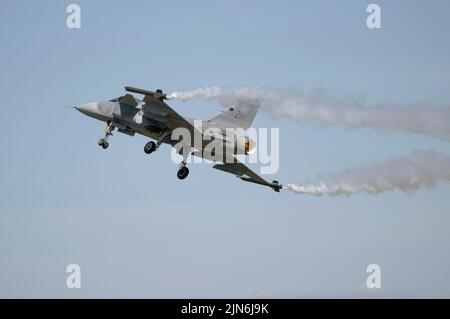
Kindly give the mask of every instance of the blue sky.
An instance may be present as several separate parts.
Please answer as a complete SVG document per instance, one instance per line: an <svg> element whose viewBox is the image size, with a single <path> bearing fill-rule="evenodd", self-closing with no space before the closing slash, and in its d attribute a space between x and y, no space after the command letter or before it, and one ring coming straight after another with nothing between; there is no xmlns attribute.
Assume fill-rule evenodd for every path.
<svg viewBox="0 0 450 319"><path fill-rule="evenodd" d="M411 194L396 192L375 196L360 194L347 198L303 197L287 192L278 193L239 180L205 165L194 165L186 181L176 179L177 165L172 162L168 145L148 157L142 150L147 138L115 134L107 152L96 146L104 125L64 106L109 99L121 95L126 85L171 92L213 85L303 88L325 87L336 95L363 95L370 103L386 99L400 103L423 101L445 105L450 104L450 51L447 1L377 1L382 10L382 29L370 30L365 25L367 1L237 1L76 1L81 7L82 29L66 28L66 1L16 1L2 3L0 18L0 81L2 126L0 168L0 297L362 297L450 297L449 184ZM258 113L254 126L280 128L280 169L275 178L284 183L299 181L356 164L407 154L416 149L435 149L449 153L449 144L432 138L401 133L391 134L369 130L355 130L276 120ZM221 108L212 102L198 101L183 103L175 101L169 103L180 113L199 118L210 118ZM365 288L366 266L373 263L382 266L382 288L375 291ZM67 289L65 267L74 262L82 268L82 289Z"/></svg>

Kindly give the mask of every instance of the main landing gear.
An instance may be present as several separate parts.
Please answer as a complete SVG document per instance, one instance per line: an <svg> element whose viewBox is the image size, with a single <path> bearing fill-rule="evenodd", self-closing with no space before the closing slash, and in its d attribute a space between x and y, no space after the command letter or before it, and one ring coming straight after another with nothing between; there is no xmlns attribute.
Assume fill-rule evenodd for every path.
<svg viewBox="0 0 450 319"><path fill-rule="evenodd" d="M185 179L188 175L189 174L189 170L186 166L186 164L188 157L190 153L191 147L190 145L185 145L180 149L178 151L183 157L183 159L180 165L179 169L177 173L177 177L181 180Z"/></svg>
<svg viewBox="0 0 450 319"><path fill-rule="evenodd" d="M186 162L189 155L190 145L182 146L184 147L179 150L179 153L183 155L183 160L180 164L179 170L177 172L177 177L181 180L185 179L188 175L189 174L189 170L186 166ZM162 135L157 141L156 143L152 141L147 142L144 147L144 151L146 154L150 154L154 152L158 149L160 145L170 137L171 131L168 131ZM186 151L183 149L186 148Z"/></svg>
<svg viewBox="0 0 450 319"><path fill-rule="evenodd" d="M181 162L180 167L177 173L177 177L181 180L185 179L188 175L189 174L189 170L186 166L186 164L183 160L183 162Z"/></svg>
<svg viewBox="0 0 450 319"><path fill-rule="evenodd" d="M144 147L144 151L146 154L150 154L157 150L158 146L155 142L151 141L147 143L146 143Z"/></svg>
<svg viewBox="0 0 450 319"><path fill-rule="evenodd" d="M166 131L165 133L160 136L156 143L152 141L149 142L145 144L144 148L144 152L147 154L150 154L157 150L162 143L168 139L169 139L170 136L172 131Z"/></svg>
<svg viewBox="0 0 450 319"><path fill-rule="evenodd" d="M113 135L112 132L114 129L114 128L109 121L106 125L105 128L105 136L98 141L98 145L104 149L107 149L109 145L108 138Z"/></svg>

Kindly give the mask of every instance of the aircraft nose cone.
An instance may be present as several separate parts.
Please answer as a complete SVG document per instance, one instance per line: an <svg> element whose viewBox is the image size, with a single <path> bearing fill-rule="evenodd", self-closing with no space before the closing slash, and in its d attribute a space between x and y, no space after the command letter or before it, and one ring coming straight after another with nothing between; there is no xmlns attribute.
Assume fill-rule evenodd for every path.
<svg viewBox="0 0 450 319"><path fill-rule="evenodd" d="M97 113L97 103L93 102L92 103L88 103L77 106L75 108L82 113L89 116L93 116L92 115Z"/></svg>

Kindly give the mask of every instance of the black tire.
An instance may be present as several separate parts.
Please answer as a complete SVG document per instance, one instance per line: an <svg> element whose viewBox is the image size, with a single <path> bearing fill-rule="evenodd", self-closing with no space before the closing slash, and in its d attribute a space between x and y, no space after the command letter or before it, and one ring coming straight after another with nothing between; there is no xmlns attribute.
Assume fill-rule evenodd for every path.
<svg viewBox="0 0 450 319"><path fill-rule="evenodd" d="M109 145L109 143L105 141L102 146L103 149L107 149Z"/></svg>
<svg viewBox="0 0 450 319"><path fill-rule="evenodd" d="M177 177L181 180L185 179L188 175L189 173L189 169L187 167L183 167L179 169L177 173Z"/></svg>
<svg viewBox="0 0 450 319"><path fill-rule="evenodd" d="M146 143L144 148L144 152L147 154L149 154L155 151L156 149L156 143L152 142L154 141L149 141L151 142Z"/></svg>

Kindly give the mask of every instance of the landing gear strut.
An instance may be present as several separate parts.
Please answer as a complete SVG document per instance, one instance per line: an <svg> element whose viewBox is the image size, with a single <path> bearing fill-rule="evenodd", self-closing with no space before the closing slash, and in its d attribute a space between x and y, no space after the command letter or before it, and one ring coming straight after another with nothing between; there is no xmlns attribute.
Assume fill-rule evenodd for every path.
<svg viewBox="0 0 450 319"><path fill-rule="evenodd" d="M111 122L107 122L106 126L105 127L105 134L104 138L103 138L98 141L98 145L104 149L107 149L109 145L108 138L113 135L112 132L114 129L114 128L111 124Z"/></svg>
<svg viewBox="0 0 450 319"><path fill-rule="evenodd" d="M186 144L181 147L181 148L176 151L183 156L183 159L180 165L179 169L177 173L177 177L181 180L185 179L188 175L189 174L189 170L186 166L186 163L191 149L191 145Z"/></svg>
<svg viewBox="0 0 450 319"><path fill-rule="evenodd" d="M177 177L181 180L185 179L188 175L189 174L189 170L186 166L186 162L190 152L191 146L189 145L184 145L181 149L177 150L179 154L183 154L183 160L180 164L179 170L177 172ZM156 143L152 141L147 142L144 147L144 151L146 154L150 154L157 150L161 144L167 140L170 136L172 131L166 131L165 133L160 136Z"/></svg>

